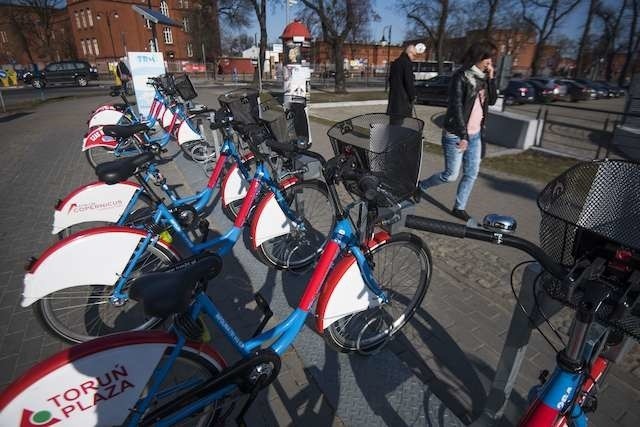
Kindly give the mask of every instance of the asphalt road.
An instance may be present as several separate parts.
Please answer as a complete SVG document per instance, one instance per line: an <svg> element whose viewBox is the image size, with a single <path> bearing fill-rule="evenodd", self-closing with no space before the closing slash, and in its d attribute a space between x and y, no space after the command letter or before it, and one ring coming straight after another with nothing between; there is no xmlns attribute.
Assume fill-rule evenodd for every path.
<svg viewBox="0 0 640 427"><path fill-rule="evenodd" d="M1 91L6 108L10 109L21 105L48 99L74 96L108 94L110 84L92 83L85 87L69 86L53 86L42 89L37 89L27 86L12 88L3 88Z"/></svg>

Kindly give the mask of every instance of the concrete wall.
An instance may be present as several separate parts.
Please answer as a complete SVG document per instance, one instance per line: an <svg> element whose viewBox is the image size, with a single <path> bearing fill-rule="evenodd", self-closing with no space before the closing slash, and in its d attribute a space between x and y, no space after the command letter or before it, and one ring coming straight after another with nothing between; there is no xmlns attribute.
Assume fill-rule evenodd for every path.
<svg viewBox="0 0 640 427"><path fill-rule="evenodd" d="M544 125L543 120L539 120L523 115L510 112L489 111L486 126L486 138L488 142L498 145L510 148L527 149L534 145L541 132Z"/></svg>

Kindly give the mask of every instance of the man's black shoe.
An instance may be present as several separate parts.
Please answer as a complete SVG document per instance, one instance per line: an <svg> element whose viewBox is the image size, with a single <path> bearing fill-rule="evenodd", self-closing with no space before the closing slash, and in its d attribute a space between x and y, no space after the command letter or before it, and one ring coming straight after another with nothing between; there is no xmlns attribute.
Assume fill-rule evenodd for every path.
<svg viewBox="0 0 640 427"><path fill-rule="evenodd" d="M455 209L454 207L451 212L453 216L454 216L466 222L467 221L472 218L471 217L465 210Z"/></svg>

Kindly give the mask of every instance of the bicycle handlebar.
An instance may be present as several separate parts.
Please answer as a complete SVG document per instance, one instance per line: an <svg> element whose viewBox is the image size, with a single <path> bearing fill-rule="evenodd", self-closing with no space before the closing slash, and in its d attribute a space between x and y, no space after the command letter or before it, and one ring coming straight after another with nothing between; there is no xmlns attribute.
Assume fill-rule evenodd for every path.
<svg viewBox="0 0 640 427"><path fill-rule="evenodd" d="M540 247L525 239L495 231L490 231L460 224L411 215L408 215L406 221L406 227L459 238L469 238L501 245L504 245L518 249L530 255L540 263L542 267L556 278L562 280L566 277L567 271L564 267L551 259Z"/></svg>

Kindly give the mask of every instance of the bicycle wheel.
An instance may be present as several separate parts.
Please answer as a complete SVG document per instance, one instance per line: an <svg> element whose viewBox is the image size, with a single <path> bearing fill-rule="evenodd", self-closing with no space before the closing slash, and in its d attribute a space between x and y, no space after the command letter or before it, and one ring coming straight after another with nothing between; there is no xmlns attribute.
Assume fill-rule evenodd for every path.
<svg viewBox="0 0 640 427"><path fill-rule="evenodd" d="M197 386L216 376L220 373L220 368L206 358L192 351L181 350L169 373L162 383L156 395L147 411L148 414L177 398ZM193 414L174 425L179 426L199 426L224 425L225 418L232 412L235 401L231 399L225 399L207 407ZM159 364L163 363L173 350L173 346L167 348L164 355ZM149 384L139 398L146 397ZM142 421L147 421L143 416Z"/></svg>
<svg viewBox="0 0 640 427"><path fill-rule="evenodd" d="M141 194L135 204L130 213L127 217L123 225L133 227L143 224L152 216L155 208L154 204L150 197L145 194ZM64 229L58 233L58 237L61 239L65 238L72 234L88 229L102 226L113 225L114 223L94 221L92 222L86 222L75 224Z"/></svg>
<svg viewBox="0 0 640 427"><path fill-rule="evenodd" d="M244 198L230 202L226 205L222 204L222 211L231 221L235 221L235 220L243 202ZM243 159L243 163L248 171L249 178L254 175L256 168L256 162L255 158L250 158L248 159ZM230 168L226 173L236 173L234 168ZM221 191L224 193L225 187L222 187Z"/></svg>
<svg viewBox="0 0 640 427"><path fill-rule="evenodd" d="M95 169L97 165L106 162L116 160L120 157L130 156L142 153L141 147L143 144L139 137L135 135L123 142L119 143L120 151L119 157L114 154L114 150L107 147L101 146L92 147L86 150L85 154L90 165Z"/></svg>
<svg viewBox="0 0 640 427"><path fill-rule="evenodd" d="M133 300L129 299L121 306L117 306L109 301L114 286L98 285L79 285L54 292L41 299L34 304L34 309L37 317L45 327L56 335L69 342L82 342L111 333L135 330L149 329L159 324L163 319L146 317L142 306ZM177 261L175 255L156 243L148 247L138 262L132 274L132 279L143 273L156 271Z"/></svg>
<svg viewBox="0 0 640 427"><path fill-rule="evenodd" d="M386 292L389 302L367 310L346 316L327 327L324 332L324 337L328 344L339 351L369 353L381 347L410 320L424 299L431 278L431 257L429 249L417 236L407 233L399 233L370 252L370 265L374 276L381 288Z"/></svg>
<svg viewBox="0 0 640 427"><path fill-rule="evenodd" d="M257 257L267 265L280 269L298 270L307 266L314 262L324 246L335 223L335 217L325 184L318 181L299 182L284 190L284 197L293 213L304 219L305 231L293 230L288 233L268 240L256 247Z"/></svg>

